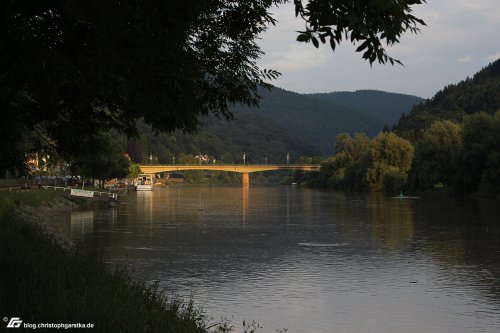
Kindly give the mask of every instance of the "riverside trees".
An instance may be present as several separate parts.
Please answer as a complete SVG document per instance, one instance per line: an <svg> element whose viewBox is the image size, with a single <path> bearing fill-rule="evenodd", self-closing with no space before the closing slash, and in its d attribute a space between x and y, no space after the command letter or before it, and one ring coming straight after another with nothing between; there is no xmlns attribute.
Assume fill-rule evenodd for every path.
<svg viewBox="0 0 500 333"><path fill-rule="evenodd" d="M99 134L84 140L80 146L78 152L75 152L75 156L71 167L73 174L77 174L100 181L100 187L104 187L104 181L114 178L124 178L129 172L129 162L125 157L122 149L119 143L113 139L111 135L103 133Z"/></svg>
<svg viewBox="0 0 500 333"><path fill-rule="evenodd" d="M391 192L398 192L401 186L417 191L424 191L436 188L444 188L448 191L458 194L478 193L489 196L500 194L500 110L493 114L480 113L464 116L462 123L445 120L437 120L421 133L420 138L413 143L393 133L381 133L370 141L364 134L357 134L353 137L344 133L337 136L336 146L336 154L323 163L321 171L317 177L311 181L312 185L350 190L383 190Z"/></svg>
<svg viewBox="0 0 500 333"><path fill-rule="evenodd" d="M458 190L465 192L474 192L479 190L482 193L493 196L500 193L500 109L495 114L491 115L484 113L480 113L468 116L465 118L463 126L462 143L463 147L460 156L461 162L458 168L458 176L456 184Z"/></svg>
<svg viewBox="0 0 500 333"><path fill-rule="evenodd" d="M415 148L415 156L409 170L407 187L417 191L424 191L438 188L461 195L475 193L492 196L500 194L500 93L500 59L495 61L475 74L472 79L467 79L457 84L448 86L423 104L416 105L408 115L403 115L398 123L393 129L395 134L410 141ZM373 177L349 177L350 173L344 170L356 170L350 162L353 158L346 158L343 142L349 142L350 136L339 136L337 142L337 154L327 162L318 183L323 186L352 189L369 189L368 184L373 183ZM383 184L385 189L391 188L390 183L395 184L398 177L386 176ZM377 161L376 155L370 155L369 164ZM360 168L363 176L368 169ZM407 176L405 171L399 176ZM399 177L401 181L405 177Z"/></svg>
<svg viewBox="0 0 500 333"><path fill-rule="evenodd" d="M383 188L392 191L404 184L413 159L414 149L410 142L397 136L393 133L382 132L370 141L365 134L357 134L353 137L345 133L339 134L337 138L335 155L322 164L322 168L315 185L321 186L327 183L329 187L340 189L361 190L379 190Z"/></svg>
<svg viewBox="0 0 500 333"><path fill-rule="evenodd" d="M416 150L413 168L411 176L411 182L413 187L422 190L432 189L435 185L440 184L444 186L449 186L456 181L456 168L460 160L460 153L462 149L462 127L457 123L447 120L436 121L428 128L423 131L422 138L415 143Z"/></svg>
<svg viewBox="0 0 500 333"><path fill-rule="evenodd" d="M282 4L285 0L246 1L210 0L160 1L125 1L69 0L49 1L26 0L22 1L3 1L0 5L0 107L3 117L3 126L0 137L0 169L20 167L28 150L50 150L72 160L82 139L113 128L129 136L136 135L136 121L141 118L158 132L179 129L193 132L200 124L200 117L211 113L231 120L229 105L237 103L256 105L260 99L256 89L279 75L277 71L259 68L255 63L262 53L256 43L257 36L275 22L269 11L272 6ZM406 31L416 32L423 22L411 14L411 6L424 2L411 0L369 1L361 0L342 2L327 0L294 1L297 14L306 21L306 30L299 34L298 40L318 45L317 37L324 43L328 39L332 48L345 38L360 44L357 51L370 62L395 62L383 51L382 42L397 43L400 35Z"/></svg>

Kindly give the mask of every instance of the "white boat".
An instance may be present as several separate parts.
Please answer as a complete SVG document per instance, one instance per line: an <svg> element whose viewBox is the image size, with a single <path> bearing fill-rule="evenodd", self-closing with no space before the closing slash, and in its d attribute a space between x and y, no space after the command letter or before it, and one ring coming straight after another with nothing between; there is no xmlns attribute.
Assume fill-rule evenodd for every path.
<svg viewBox="0 0 500 333"><path fill-rule="evenodd" d="M154 183L153 176L150 174L139 174L137 178L135 183L135 187L136 191L152 191L154 187Z"/></svg>

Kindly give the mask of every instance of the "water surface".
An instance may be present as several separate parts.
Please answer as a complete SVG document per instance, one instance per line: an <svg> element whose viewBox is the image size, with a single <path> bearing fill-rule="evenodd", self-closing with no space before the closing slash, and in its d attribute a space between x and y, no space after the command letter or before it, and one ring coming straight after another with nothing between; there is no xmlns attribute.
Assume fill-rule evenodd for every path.
<svg viewBox="0 0 500 333"><path fill-rule="evenodd" d="M263 328L259 332L274 332L285 327L290 332L379 332L383 333L440 332L444 333L479 332L500 332L500 204L486 200L460 200L445 198L402 199L388 198L381 194L349 194L288 187L168 187L149 192L130 193L114 208L90 208L73 212L65 230L73 239L88 246L104 248L110 262L126 263L138 277L150 282L157 280L161 286L182 297L193 295L195 302L217 321L222 316L228 317L239 328L243 319L258 321Z"/></svg>

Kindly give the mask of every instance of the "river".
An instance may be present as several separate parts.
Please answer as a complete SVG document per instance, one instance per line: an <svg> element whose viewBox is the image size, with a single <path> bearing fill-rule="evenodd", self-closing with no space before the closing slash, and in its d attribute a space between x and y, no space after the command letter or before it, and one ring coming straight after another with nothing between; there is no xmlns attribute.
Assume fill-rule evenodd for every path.
<svg viewBox="0 0 500 333"><path fill-rule="evenodd" d="M64 225L64 230L74 241L86 246L103 248L107 260L112 264L126 264L134 275L151 283L157 280L160 286L183 298L193 297L195 303L216 321L225 316L241 331L242 320L258 322L262 328L257 332L274 332L285 328L290 333L328 332L349 333L379 332L384 333L417 333L428 332L453 333L500 332L500 206L498 201L442 198L389 198L380 193L358 194L322 191L297 187L253 187L249 188L214 186L171 186L150 192L128 193L116 207L87 207L73 212Z"/></svg>

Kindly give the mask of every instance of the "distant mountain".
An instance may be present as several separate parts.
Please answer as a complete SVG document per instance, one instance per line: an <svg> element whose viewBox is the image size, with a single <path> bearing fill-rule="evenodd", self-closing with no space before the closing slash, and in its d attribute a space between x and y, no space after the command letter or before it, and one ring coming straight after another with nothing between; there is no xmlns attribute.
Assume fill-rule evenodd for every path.
<svg viewBox="0 0 500 333"><path fill-rule="evenodd" d="M383 129L384 124L392 124L402 113L410 111L412 106L421 101L419 97L375 91L359 91L351 93L346 92L322 94L300 94L273 87L272 91L260 90L262 98L259 108L252 108L237 106L233 108L234 120L229 122L213 117L202 118L204 125L196 135L190 135L179 132L155 136L149 127L140 124L141 140L129 140L127 150L134 161L148 160L150 154L156 155L161 163L171 163L173 156L207 154L227 162L240 162L244 152L248 163L263 163L267 157L268 163L283 163L288 152L292 160L302 156L332 155L336 135L343 132L352 134L363 132L370 136L374 136Z"/></svg>
<svg viewBox="0 0 500 333"><path fill-rule="evenodd" d="M216 139L227 147L231 147L232 155L239 164L243 152L246 153L247 162L254 163L263 163L266 156L269 163L285 163L287 153L296 161L300 156L317 156L322 154L318 147L298 136L283 125L269 119L264 119L257 113L248 112L235 115L235 119L229 122L222 120L213 118L208 121L205 128L199 133L202 135L208 135ZM203 144L210 144L208 141ZM222 148L218 150L222 153Z"/></svg>
<svg viewBox="0 0 500 333"><path fill-rule="evenodd" d="M287 129L295 136L317 147L323 154L332 155L336 135L343 132L353 134L362 132L372 137L382 130L385 124L393 124L404 112L408 112L415 104L424 100L414 96L374 91L359 91L351 93L346 92L321 94L300 94L276 88L270 91L261 91L262 100L258 109L252 108L235 108L236 121L240 113L253 113L265 119L272 120Z"/></svg>
<svg viewBox="0 0 500 333"><path fill-rule="evenodd" d="M173 133L160 133L156 136L149 126L142 123L138 123L140 139L121 140L127 141L127 151L134 162L148 162L150 154L157 158L159 163L172 163L175 156L177 163L182 163L179 158L184 155L209 155L217 160L227 163L242 163L242 157L245 152L246 163L285 163L287 153L295 161L301 156L318 156L322 153L313 145L302 140L286 129L273 121L259 117L254 113L238 114L237 120L227 121L213 117L203 118L204 125L197 134L186 134L181 131L177 131Z"/></svg>
<svg viewBox="0 0 500 333"><path fill-rule="evenodd" d="M435 96L424 103L414 107L409 114L403 115L395 127L395 131L408 138L414 140L418 138L421 131L429 126L435 119L445 119L454 120L460 122L465 115L481 112L492 114L500 109L500 58L481 70L471 78L467 78L459 83L446 86L444 89L436 93Z"/></svg>
<svg viewBox="0 0 500 333"><path fill-rule="evenodd" d="M416 105L426 101L419 97L410 95L372 90L358 90L354 92L342 92L320 93L306 95L325 101L363 112L368 115L377 118L384 124L391 126L397 123L403 112L410 110Z"/></svg>

